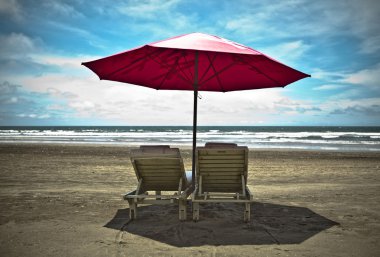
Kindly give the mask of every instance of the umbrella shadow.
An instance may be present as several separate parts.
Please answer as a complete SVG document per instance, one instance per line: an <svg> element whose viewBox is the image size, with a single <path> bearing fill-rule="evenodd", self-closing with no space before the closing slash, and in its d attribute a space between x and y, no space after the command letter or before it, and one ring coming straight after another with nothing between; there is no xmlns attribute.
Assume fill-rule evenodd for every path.
<svg viewBox="0 0 380 257"><path fill-rule="evenodd" d="M209 245L253 245L288 244L299 244L318 233L331 227L340 224L320 215L305 207L300 207L256 202L251 205L251 220L248 224L243 222L243 206L232 203L221 203L201 205L200 214L200 221L196 222L191 221L190 203L188 206L188 221L182 222L178 220L178 207L174 205L170 206L155 205L143 206L138 208L138 216L137 220L129 221L129 209L119 209L113 218L104 227L118 230L122 233L127 232L178 247L183 247ZM127 239L120 237L120 243Z"/></svg>

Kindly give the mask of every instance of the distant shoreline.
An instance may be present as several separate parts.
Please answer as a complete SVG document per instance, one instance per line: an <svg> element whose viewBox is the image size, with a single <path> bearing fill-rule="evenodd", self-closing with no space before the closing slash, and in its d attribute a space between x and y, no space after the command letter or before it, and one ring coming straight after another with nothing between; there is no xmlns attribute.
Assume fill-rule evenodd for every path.
<svg viewBox="0 0 380 257"><path fill-rule="evenodd" d="M128 149L137 148L141 145L135 144L136 145L130 144L132 145L127 144L103 143L74 142L62 142L64 143L56 142L27 142L16 141L12 142L0 142L0 146L3 147L8 145L11 147L38 147L53 147L57 148L62 147L75 147L82 148L80 147L91 148L97 148L101 147L108 148L123 148ZM380 150L363 150L351 149L346 150L342 149L313 149L291 148L255 148L249 147L249 152L312 152L319 153L317 152L326 153L330 152L333 153L345 153L372 154L370 153L376 154L380 153ZM179 145L167 144L174 148L178 148L185 151L188 151L192 149L192 145ZM201 147L205 144L197 144L197 147Z"/></svg>
<svg viewBox="0 0 380 257"><path fill-rule="evenodd" d="M292 149L348 151L380 151L380 127L320 127L288 126L277 127L263 126L259 127L249 126L198 126L197 131L197 144L201 146L208 142L219 142L236 143L254 149ZM77 126L52 127L0 127L0 143L38 143L49 144L54 143L65 144L70 143L74 144L115 145L129 146L166 144L170 145L192 147L193 131L191 126Z"/></svg>

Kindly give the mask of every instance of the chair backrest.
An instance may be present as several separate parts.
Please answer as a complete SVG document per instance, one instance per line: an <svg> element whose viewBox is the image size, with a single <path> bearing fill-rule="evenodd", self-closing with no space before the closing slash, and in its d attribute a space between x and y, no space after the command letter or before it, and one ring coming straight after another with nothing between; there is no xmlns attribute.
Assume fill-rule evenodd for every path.
<svg viewBox="0 0 380 257"><path fill-rule="evenodd" d="M156 149L167 149L171 147L168 145L141 145L140 148L141 149L153 150Z"/></svg>
<svg viewBox="0 0 380 257"><path fill-rule="evenodd" d="M237 144L233 143L229 143L217 142L207 142L205 145L205 147L210 148L230 148L237 147Z"/></svg>
<svg viewBox="0 0 380 257"><path fill-rule="evenodd" d="M160 147L141 147L137 149L131 149L130 153L131 159L133 159L139 157L181 157L180 152L178 148Z"/></svg>
<svg viewBox="0 0 380 257"><path fill-rule="evenodd" d="M183 162L178 148L167 148L162 151L156 151L157 149L153 151L142 151L142 149L135 149L131 150L131 160L137 177L139 181L142 179L141 191L177 191L179 187L179 182L182 177L182 184L184 187L187 183Z"/></svg>
<svg viewBox="0 0 380 257"><path fill-rule="evenodd" d="M203 147L197 147L197 179L202 188L202 192L240 192L243 190L242 181L246 185L248 169L248 148L244 146L237 146L235 147L227 147L223 148L219 147L215 148ZM242 179L242 174L244 177L244 182Z"/></svg>

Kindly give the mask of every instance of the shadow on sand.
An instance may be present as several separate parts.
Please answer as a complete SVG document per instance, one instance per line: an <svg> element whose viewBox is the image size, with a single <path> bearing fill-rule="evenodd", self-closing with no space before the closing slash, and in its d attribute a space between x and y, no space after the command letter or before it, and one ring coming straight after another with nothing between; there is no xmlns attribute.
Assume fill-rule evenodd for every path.
<svg viewBox="0 0 380 257"><path fill-rule="evenodd" d="M174 246L183 247L209 245L252 245L275 244L299 244L318 233L331 227L340 224L319 215L307 208L255 202L252 206L251 212L252 214L250 223L243 223L243 206L236 204L219 203L213 204L201 205L199 222L192 222L191 217L190 206L188 203L188 220L184 222L178 221L178 207L174 205L159 205L139 206L137 220L129 221L129 209L119 209L112 220L109 221L104 227L115 229L121 232L127 232Z"/></svg>

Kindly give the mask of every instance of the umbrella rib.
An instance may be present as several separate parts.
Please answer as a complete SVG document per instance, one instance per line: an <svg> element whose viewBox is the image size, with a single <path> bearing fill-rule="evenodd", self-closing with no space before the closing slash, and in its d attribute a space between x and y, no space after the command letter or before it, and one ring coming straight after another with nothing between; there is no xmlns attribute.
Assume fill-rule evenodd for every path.
<svg viewBox="0 0 380 257"><path fill-rule="evenodd" d="M175 70L176 68L176 64L177 66L179 58L178 56L175 62L176 63L169 68L171 69L167 71L166 74L162 80L159 86L160 87L155 88L158 90L161 89L161 88L163 84L167 79L171 72Z"/></svg>
<svg viewBox="0 0 380 257"><path fill-rule="evenodd" d="M161 60L156 60L158 59L153 58L150 56L151 59L160 65L164 66L167 69L173 69L173 67L172 67L166 63ZM191 82L179 74L176 74L178 77L190 85L191 85ZM157 57L159 59L160 59L158 55Z"/></svg>
<svg viewBox="0 0 380 257"><path fill-rule="evenodd" d="M206 70L203 74L201 78L199 79L199 83L202 83L202 81L210 69L212 64L214 61L217 55L215 53L213 58L211 62L209 56L207 52L205 52L205 53L209 60L210 61L208 66Z"/></svg>
<svg viewBox="0 0 380 257"><path fill-rule="evenodd" d="M188 77L188 76L185 72L186 66L185 69L181 69L180 66L182 65L178 65L179 69L179 70L183 75L183 77L189 81L190 81L190 85L192 80L191 78L193 77L193 76L191 72L191 69L188 69L190 73L190 77ZM186 64L191 63L186 59L186 55L182 55L185 61L184 64Z"/></svg>
<svg viewBox="0 0 380 257"><path fill-rule="evenodd" d="M207 82L217 76L221 73L228 69L234 65L234 63L232 63L222 69L218 71L208 78L206 79L208 80L203 81L202 84L206 83ZM198 86L201 87L201 86L202 85Z"/></svg>
<svg viewBox="0 0 380 257"><path fill-rule="evenodd" d="M224 89L219 77L219 74L216 70L214 66L212 61L211 61L209 56L207 55L208 58L211 66L217 79L219 85L222 92L225 92L225 89Z"/></svg>
<svg viewBox="0 0 380 257"><path fill-rule="evenodd" d="M153 52L148 55L146 55L133 61L132 63L126 66L124 66L110 73L103 77L106 78L110 76L114 75L122 71L128 69L126 68L131 68L132 65L134 65L142 60L146 59L151 58L151 56L159 52L157 51L159 50L157 50Z"/></svg>
<svg viewBox="0 0 380 257"><path fill-rule="evenodd" d="M192 71L191 73L191 69L188 69L189 73L190 73L190 77L188 77L186 73L182 70L181 70L189 81L191 81L191 79L193 76ZM185 63L189 63L186 57L186 55L183 55L184 60L185 58Z"/></svg>
<svg viewBox="0 0 380 257"><path fill-rule="evenodd" d="M246 61L242 60L244 59L240 57L242 56L237 56L237 57L241 62L254 69L260 74L264 76L275 83L276 84L280 87L281 87L281 84L277 81L269 76L262 72L256 67Z"/></svg>

